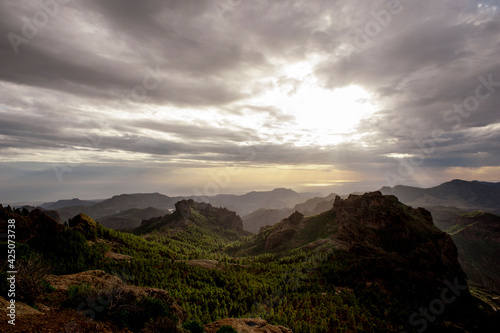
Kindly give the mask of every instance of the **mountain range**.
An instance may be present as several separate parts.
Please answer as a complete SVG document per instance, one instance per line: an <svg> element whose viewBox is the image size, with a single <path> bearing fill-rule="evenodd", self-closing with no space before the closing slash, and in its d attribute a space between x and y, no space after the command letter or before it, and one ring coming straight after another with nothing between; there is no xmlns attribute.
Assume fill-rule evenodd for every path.
<svg viewBox="0 0 500 333"><path fill-rule="evenodd" d="M400 185L393 187L384 187L380 189L381 193L386 194L391 194L397 196L402 203L417 207L450 206L460 208L466 210L481 210L499 214L500 212L500 183L496 183L475 181L465 181L456 179L431 188L420 188Z"/></svg>
<svg viewBox="0 0 500 333"><path fill-rule="evenodd" d="M34 331L45 313L55 331L64 331L68 322L74 322L83 331L91 330L89 323L106 331L215 332L226 323L246 332L402 332L493 332L500 320L489 303L475 297L467 282L467 278L459 263L457 248L448 234L435 227L429 211L404 205L394 196L373 192L362 195L351 195L345 200L336 195L329 209L321 213L307 216L296 210L273 226L264 227L253 236L243 230L243 222L236 212L190 199L177 200L174 212L140 222L142 226L125 233L106 228L82 212L70 218L67 225L59 223L38 209L22 212L0 207L0 232L7 232L7 220L15 220L18 228L18 282L20 287L17 301L20 308L24 303L36 307L37 314L19 312L20 330ZM98 308L78 314L74 309L86 309L93 304L101 304ZM476 231L464 227L456 232L471 232L463 237L478 235ZM431 320L422 309L433 312ZM91 313L92 322L82 320ZM492 220L489 231L493 231L496 222ZM464 220L460 225L477 225Z"/></svg>
<svg viewBox="0 0 500 333"><path fill-rule="evenodd" d="M332 207L336 194L331 194L325 197L314 197L302 203L297 204L291 208L274 209L262 208L256 210L242 217L244 228L250 232L257 233L261 228L269 225L273 225L284 218L288 216L295 211L299 211L305 215L315 215L328 210Z"/></svg>
<svg viewBox="0 0 500 333"><path fill-rule="evenodd" d="M156 193L118 195L106 200L92 201L74 199L45 204L38 208L14 209L0 206L0 233L7 233L7 221L14 219L19 263L20 307L31 313L50 314L56 332L69 321L78 323L84 331L91 328L74 309L82 303L99 301L96 295L105 295L122 310L107 304L93 316L106 330L116 332L154 330L170 332L216 332L220 326L228 324L247 332L359 332L493 332L499 323L499 288L500 218L497 214L500 183L454 180L429 189L401 186L363 194L316 196L286 189L209 197L171 197ZM33 331L38 326L36 317L23 317L25 324L20 330ZM443 299L443 290L453 291L455 297ZM426 308L434 314L430 318L423 312ZM114 280L112 289L102 287ZM7 251L7 244L1 241L2 250Z"/></svg>
<svg viewBox="0 0 500 333"><path fill-rule="evenodd" d="M173 210L175 202L185 199L192 199L199 202L205 202L217 207L224 207L234 211L243 218L244 229L255 233L263 226L272 225L289 215L296 210L306 215L313 215L327 210L331 207L335 194L323 197L310 193L298 193L292 190L280 188L270 191L252 192L242 195L231 195L225 194L204 197L194 196L183 197L179 196L171 197L159 193L129 194L118 195L106 200L84 200L74 199L42 204L41 209L57 211L61 221L65 221L78 213L82 212L98 220L105 225L117 229L125 229L138 227L143 219L151 218L155 208L160 217L165 211ZM491 212L496 214L500 214L500 183L454 180L428 189L399 185L392 188L384 187L380 189L380 193L396 195L401 202L416 207L426 207L433 215L437 226L444 230L451 226L458 215L476 210ZM137 211L124 212L135 208Z"/></svg>
<svg viewBox="0 0 500 333"><path fill-rule="evenodd" d="M278 188L271 191L255 191L242 195L230 195L224 194L213 196L200 197L194 196L184 197L180 196L172 197L157 193L120 194L104 200L84 200L74 199L42 204L40 208L47 210L54 210L59 213L61 221L65 221L79 213L84 213L94 219L98 220L106 226L119 230L138 227L143 219L149 219L155 210L158 217L163 215L165 211L173 210L175 203L181 200L188 199L209 203L214 206L227 208L234 211L241 216L245 215L259 209L286 209L313 197L316 194L308 193L298 193L289 189ZM129 211L134 208L137 211Z"/></svg>

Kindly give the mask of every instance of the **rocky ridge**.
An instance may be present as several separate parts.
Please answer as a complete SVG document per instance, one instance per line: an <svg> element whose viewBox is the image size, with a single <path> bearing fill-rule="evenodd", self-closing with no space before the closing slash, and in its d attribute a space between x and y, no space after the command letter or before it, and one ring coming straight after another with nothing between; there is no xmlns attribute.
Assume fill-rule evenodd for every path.
<svg viewBox="0 0 500 333"><path fill-rule="evenodd" d="M236 213L225 208L214 207L210 204L206 203L198 203L191 199L178 201L175 205L175 210L172 214L168 214L160 218L154 218L142 221L141 226L135 230L139 233L146 233L156 230L165 229L184 230L189 226L195 226L207 231L219 233L224 236L224 231L241 236L248 235L243 229L243 224L241 219Z"/></svg>

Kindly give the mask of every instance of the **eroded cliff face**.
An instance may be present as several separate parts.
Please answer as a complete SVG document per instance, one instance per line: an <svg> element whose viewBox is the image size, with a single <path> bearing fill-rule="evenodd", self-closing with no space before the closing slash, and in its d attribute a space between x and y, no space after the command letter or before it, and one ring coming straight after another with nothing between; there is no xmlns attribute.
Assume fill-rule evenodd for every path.
<svg viewBox="0 0 500 333"><path fill-rule="evenodd" d="M363 253L368 256L385 256L397 261L404 267L418 275L423 279L431 279L442 280L453 277L457 277L461 280L465 280L465 275L460 266L457 257L457 249L450 236L433 225L431 213L422 208L413 208L400 203L395 196L385 196L378 192L373 192L362 195L351 195L346 200L336 199L333 209L336 213L339 230L334 237L345 246L348 251L355 253Z"/></svg>
<svg viewBox="0 0 500 333"><path fill-rule="evenodd" d="M209 224L213 224L213 226L221 227L227 229L235 230L239 234L244 234L243 223L240 217L233 211L231 211L226 208L222 208L214 207L210 204L206 203L199 203L190 199L188 200L181 200L174 205L176 209L173 215L183 220L187 223L195 223L200 222L201 219L205 219ZM201 214L201 218L199 218Z"/></svg>
<svg viewBox="0 0 500 333"><path fill-rule="evenodd" d="M367 267L363 272L367 280L385 279L392 274L394 278L403 279L405 275L416 284L426 286L428 293L433 289L437 292L445 279L457 279L466 285L466 276L461 268L457 258L457 249L450 236L433 225L431 213L422 208L413 208L400 203L396 197L391 195L383 195L379 192L372 192L361 195L351 195L346 199L336 198L331 210L316 216L306 218L297 212L280 222L269 232L263 251L276 252L302 247L307 250L320 246L329 246L347 253Z"/></svg>
<svg viewBox="0 0 500 333"><path fill-rule="evenodd" d="M205 231L215 232L227 237L233 237L245 236L250 234L243 229L243 223L239 215L225 208L214 207L210 204L206 203L198 203L190 199L178 201L175 205L175 211L171 214L166 215L161 218L156 218L142 221L141 227L138 229L140 233L146 233L167 228L173 230L184 230L190 225L198 227Z"/></svg>

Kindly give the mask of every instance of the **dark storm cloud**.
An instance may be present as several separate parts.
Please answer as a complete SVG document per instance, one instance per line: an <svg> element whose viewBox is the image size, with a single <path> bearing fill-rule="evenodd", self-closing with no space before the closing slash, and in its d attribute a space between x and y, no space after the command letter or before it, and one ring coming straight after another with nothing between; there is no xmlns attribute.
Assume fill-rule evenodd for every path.
<svg viewBox="0 0 500 333"><path fill-rule="evenodd" d="M492 13L488 20L478 22L474 20L480 14L472 12L473 4L478 2L462 1L460 5L447 8L447 12L438 11L446 2L427 3L426 8L415 8L415 2L404 1L401 13L393 15L385 27L378 25L380 31L371 38L364 30L359 30L351 40L356 51L347 58L327 61L318 66L317 71L330 87L339 87L349 84L361 84L372 91L376 92L390 109L381 115L381 122L387 123L386 130L380 134L385 137L392 132L398 133L410 129L427 132L435 126L449 126L444 120L442 113L471 95L479 82L478 77L492 74L495 81L500 83L500 59L494 55L500 51L500 26L498 22L498 12ZM487 123L494 123L499 121L498 113L494 111L500 105L498 93L482 105L495 101L495 105L475 116L463 120L465 124L478 121L477 117L488 118ZM374 14L359 25L360 29L377 23Z"/></svg>
<svg viewBox="0 0 500 333"><path fill-rule="evenodd" d="M156 80L161 82L158 88L148 94L149 102L202 106L224 104L245 96L227 80L230 72L263 60L256 52L242 50L239 46L226 44L217 33L209 33L212 21L201 16L204 1L197 5L188 1L166 3L161 1L96 1L92 3L73 1L66 5L61 5L57 15L49 18L47 25L38 29L38 33L25 44L16 45L17 53L8 38L1 38L2 62L0 77L5 81L63 91L80 96L114 99L122 97L119 93L126 94L150 75L151 81ZM2 4L0 15L2 36L12 32L23 37L22 29L26 24L22 17L32 18L41 11L40 7L32 6L22 9L8 1ZM92 26L97 30L93 36L76 29L76 24ZM171 16L176 16L182 32L171 24ZM164 12L165 16L153 17ZM175 76L182 76L181 81ZM199 25L192 24L198 20ZM98 34L105 31L104 36Z"/></svg>

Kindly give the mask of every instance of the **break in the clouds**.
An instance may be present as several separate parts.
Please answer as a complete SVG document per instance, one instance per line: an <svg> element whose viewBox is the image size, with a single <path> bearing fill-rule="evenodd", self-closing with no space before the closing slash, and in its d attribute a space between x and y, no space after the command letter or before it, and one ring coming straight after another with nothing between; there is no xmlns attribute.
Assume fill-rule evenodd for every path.
<svg viewBox="0 0 500 333"><path fill-rule="evenodd" d="M453 178L498 180L500 171L500 1L442 0L436 1L396 0L376 1L318 0L274 1L210 0L106 0L8 0L0 2L0 179L2 183L0 202L50 200L66 197L104 197L121 192L154 192L191 194L195 191L230 192L283 186L314 192L359 189L353 185L364 181L372 187L397 184L433 185Z"/></svg>

